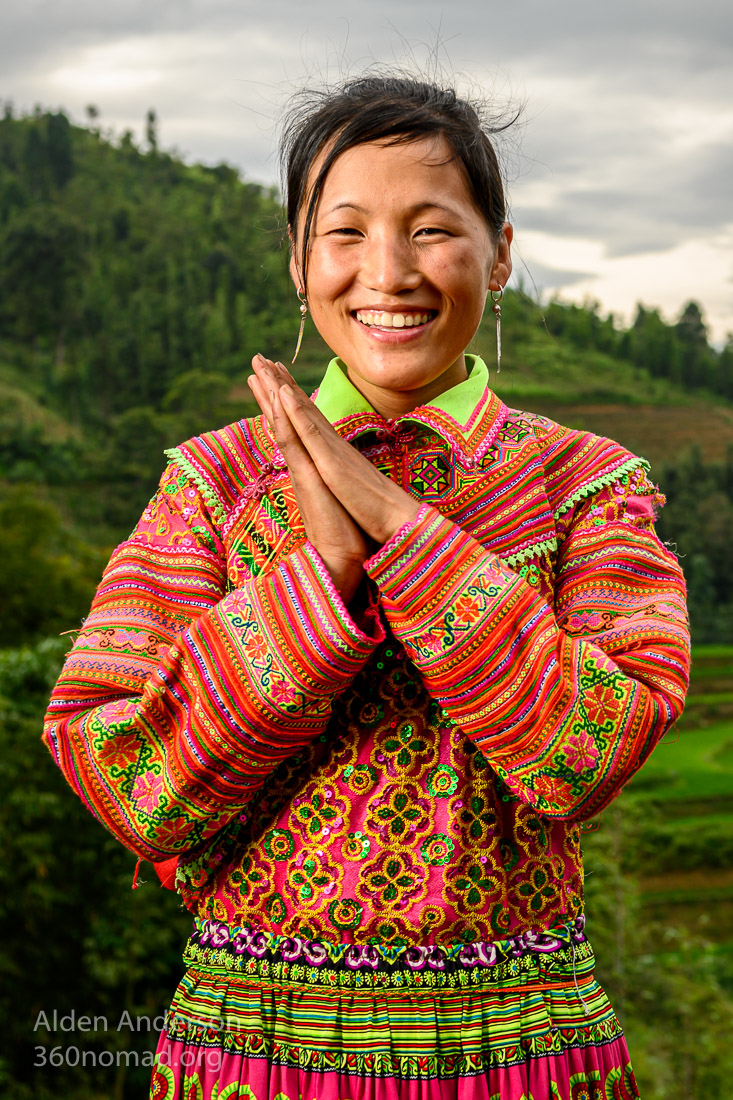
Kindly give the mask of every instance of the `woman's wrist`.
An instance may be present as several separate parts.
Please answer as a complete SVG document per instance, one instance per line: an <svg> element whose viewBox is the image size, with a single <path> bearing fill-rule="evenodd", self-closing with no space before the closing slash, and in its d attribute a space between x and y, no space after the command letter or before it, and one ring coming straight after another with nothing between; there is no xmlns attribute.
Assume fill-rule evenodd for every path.
<svg viewBox="0 0 733 1100"><path fill-rule="evenodd" d="M422 502L410 496L398 488L399 496L389 507L385 508L380 518L377 530L368 532L381 547L403 528L415 522Z"/></svg>

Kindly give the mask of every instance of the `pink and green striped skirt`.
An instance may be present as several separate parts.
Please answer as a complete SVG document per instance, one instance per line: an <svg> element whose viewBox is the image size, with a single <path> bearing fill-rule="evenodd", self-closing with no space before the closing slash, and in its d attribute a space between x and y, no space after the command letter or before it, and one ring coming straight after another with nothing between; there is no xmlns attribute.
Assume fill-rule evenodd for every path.
<svg viewBox="0 0 733 1100"><path fill-rule="evenodd" d="M215 921L199 921L184 956L188 968L177 989L157 1051L150 1096L155 1100L526 1100L630 1100L639 1096L623 1035L606 995L593 976L594 958L580 919L542 934L529 933L497 942L433 946L336 944L234 928Z"/></svg>

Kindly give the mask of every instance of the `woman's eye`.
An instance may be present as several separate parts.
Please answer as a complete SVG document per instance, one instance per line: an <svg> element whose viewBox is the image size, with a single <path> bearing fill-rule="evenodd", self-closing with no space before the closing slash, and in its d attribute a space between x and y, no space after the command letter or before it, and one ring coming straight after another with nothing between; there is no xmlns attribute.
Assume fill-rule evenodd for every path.
<svg viewBox="0 0 733 1100"><path fill-rule="evenodd" d="M359 236L361 235L360 231L353 227L338 227L330 231L331 235L350 236Z"/></svg>
<svg viewBox="0 0 733 1100"><path fill-rule="evenodd" d="M442 235L446 236L450 234L448 232L445 228L437 227L424 227L417 231L416 236L425 236Z"/></svg>

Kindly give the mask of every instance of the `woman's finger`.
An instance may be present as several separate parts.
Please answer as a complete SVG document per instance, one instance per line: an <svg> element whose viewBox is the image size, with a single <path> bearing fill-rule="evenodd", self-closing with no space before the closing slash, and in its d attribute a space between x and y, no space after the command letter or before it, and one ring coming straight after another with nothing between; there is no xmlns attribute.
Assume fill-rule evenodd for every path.
<svg viewBox="0 0 733 1100"><path fill-rule="evenodd" d="M276 442L287 464L297 496L298 482L315 474L319 481L322 481L307 450L300 439L283 407L278 390L271 390L272 424Z"/></svg>
<svg viewBox="0 0 733 1100"><path fill-rule="evenodd" d="M273 427L271 391L276 388L274 377L271 373L270 368L271 361L267 360L264 356L259 353L252 358L252 366L254 374L247 379L248 384L261 410L266 417L271 428Z"/></svg>
<svg viewBox="0 0 733 1100"><path fill-rule="evenodd" d="M250 375L247 380L248 385L256 401L267 420L271 429L273 429L273 423L272 402L267 390L263 385L256 375Z"/></svg>
<svg viewBox="0 0 733 1100"><path fill-rule="evenodd" d="M420 503L382 473L354 447L339 435L312 402L302 399L301 393L284 384L279 390L278 399L299 438L301 444L308 453L324 483L360 528L381 545L406 523L414 520Z"/></svg>
<svg viewBox="0 0 733 1100"><path fill-rule="evenodd" d="M284 383L279 390L279 395L282 406L306 449L317 466L329 466L340 454L343 461L356 457L358 462L362 457L352 446L339 435L317 407L302 392L298 386L294 387L289 383Z"/></svg>

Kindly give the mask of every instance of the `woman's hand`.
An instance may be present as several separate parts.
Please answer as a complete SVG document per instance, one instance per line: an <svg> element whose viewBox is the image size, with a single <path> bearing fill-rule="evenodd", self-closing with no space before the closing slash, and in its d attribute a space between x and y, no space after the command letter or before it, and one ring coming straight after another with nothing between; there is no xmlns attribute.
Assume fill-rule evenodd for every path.
<svg viewBox="0 0 733 1100"><path fill-rule="evenodd" d="M319 553L344 601L348 606L364 576L363 563L370 552L366 536L325 484L283 408L279 394L280 385L271 362L258 355L253 361L254 375L248 379L251 390L268 421L288 467L295 495L308 539Z"/></svg>
<svg viewBox="0 0 733 1100"><path fill-rule="evenodd" d="M392 482L337 433L311 400L305 395L285 367L258 356L252 361L256 377L249 379L252 391L271 425L277 441L289 468L299 505L302 495L308 518L301 507L308 536L327 562L320 545L310 535L323 525L318 513L325 508L329 532L337 514L340 521L350 520L343 533L350 532L345 544L353 549L353 529L359 532L364 542L363 562L368 554L365 535L381 546L403 525L414 520L420 505L418 501ZM332 543L330 549L332 556L337 547ZM333 505L340 505L338 513Z"/></svg>

